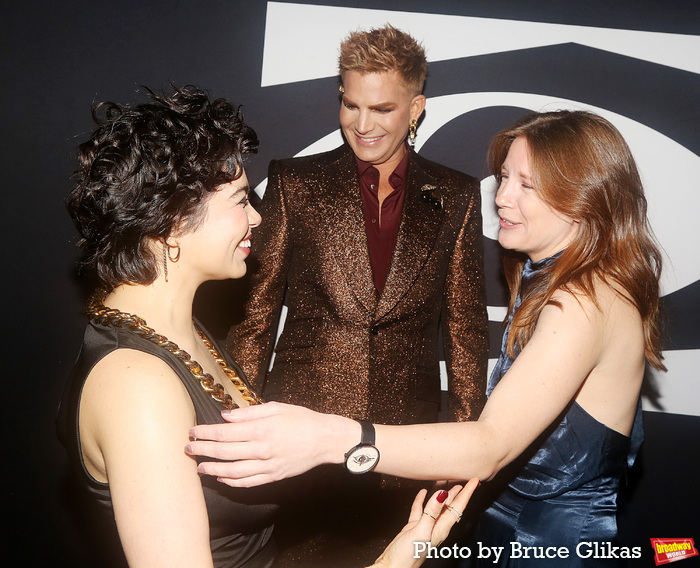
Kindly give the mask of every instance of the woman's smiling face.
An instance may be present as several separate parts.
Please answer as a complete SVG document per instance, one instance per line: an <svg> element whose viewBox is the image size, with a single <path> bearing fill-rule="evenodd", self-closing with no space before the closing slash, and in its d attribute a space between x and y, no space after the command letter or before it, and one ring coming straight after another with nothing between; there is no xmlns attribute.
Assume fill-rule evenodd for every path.
<svg viewBox="0 0 700 568"><path fill-rule="evenodd" d="M524 137L518 137L512 143L501 169L501 179L495 200L498 210L500 228L498 236L499 243L505 248L525 253L535 262L551 256L564 249L573 241L578 231L578 224L566 216L554 210L539 197L537 188L533 187L529 165L528 144Z"/></svg>
<svg viewBox="0 0 700 568"><path fill-rule="evenodd" d="M220 186L207 198L207 202L203 205L206 209L202 222L194 229L174 238L182 248L182 262L175 264L171 270L184 269L186 263L194 276L204 281L217 279L240 278L246 273L246 260L250 252L251 229L260 224L261 217L248 201L249 187L245 172L239 178Z"/></svg>

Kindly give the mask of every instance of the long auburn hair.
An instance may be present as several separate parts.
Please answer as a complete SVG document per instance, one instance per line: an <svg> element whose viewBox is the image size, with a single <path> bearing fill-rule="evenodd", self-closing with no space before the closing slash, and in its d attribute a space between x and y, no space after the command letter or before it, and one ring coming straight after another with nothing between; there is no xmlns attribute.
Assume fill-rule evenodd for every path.
<svg viewBox="0 0 700 568"><path fill-rule="evenodd" d="M489 154L492 173L498 178L513 140L522 136L527 142L531 178L537 195L553 209L579 223L578 235L556 260L528 281L527 290L521 290L521 274L524 256L507 253L504 257L504 270L510 291L509 310L513 308L519 292L522 301L512 318L507 348L510 357L530 340L542 309L549 304L559 305L552 297L557 289L574 290L596 302L594 282L599 279L619 293L639 311L643 325L646 359L655 368L663 370L659 316L659 280L663 261L647 219L647 204L639 173L629 147L617 129L602 117L583 111L558 111L525 115L514 126L498 133L492 141Z"/></svg>

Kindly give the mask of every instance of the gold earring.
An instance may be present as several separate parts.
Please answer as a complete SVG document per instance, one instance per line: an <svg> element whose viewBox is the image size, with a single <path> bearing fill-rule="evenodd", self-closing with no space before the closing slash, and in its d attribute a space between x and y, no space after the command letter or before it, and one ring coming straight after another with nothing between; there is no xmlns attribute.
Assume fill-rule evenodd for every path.
<svg viewBox="0 0 700 568"><path fill-rule="evenodd" d="M168 258L169 258L171 262L176 263L178 262L180 257L181 251L179 245L172 246L172 247L166 243ZM177 252L174 258L173 257L171 251L171 250L177 248Z"/></svg>
<svg viewBox="0 0 700 568"><path fill-rule="evenodd" d="M171 262L175 263L179 261L181 252L179 245L176 245L172 247L165 242L165 239L163 242L163 266L164 272L165 282L168 282L168 267L167 262L169 258ZM174 257L171 250L177 248L177 252Z"/></svg>
<svg viewBox="0 0 700 568"><path fill-rule="evenodd" d="M409 143L412 148L415 146L415 141L417 130L417 121L413 119L410 123L409 130Z"/></svg>
<svg viewBox="0 0 700 568"><path fill-rule="evenodd" d="M168 282L168 277L167 256L167 246L164 240L163 243L162 247L163 253L163 267L165 282Z"/></svg>
<svg viewBox="0 0 700 568"><path fill-rule="evenodd" d="M340 84L338 89L341 94L344 94L344 86Z"/></svg>

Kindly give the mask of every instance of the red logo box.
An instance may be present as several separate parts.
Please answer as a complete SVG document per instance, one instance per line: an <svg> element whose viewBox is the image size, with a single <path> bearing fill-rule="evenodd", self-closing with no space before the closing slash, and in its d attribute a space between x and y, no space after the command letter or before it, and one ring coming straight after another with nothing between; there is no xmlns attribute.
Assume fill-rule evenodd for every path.
<svg viewBox="0 0 700 568"><path fill-rule="evenodd" d="M655 554L655 560L656 566L658 566L685 559L699 554L695 546L692 538L677 539L667 538L651 538L651 544Z"/></svg>

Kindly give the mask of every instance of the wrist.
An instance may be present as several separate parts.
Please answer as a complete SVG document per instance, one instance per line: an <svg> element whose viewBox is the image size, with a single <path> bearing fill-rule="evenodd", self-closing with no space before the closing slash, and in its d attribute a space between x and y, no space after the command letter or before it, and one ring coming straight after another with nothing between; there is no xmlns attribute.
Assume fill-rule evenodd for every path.
<svg viewBox="0 0 700 568"><path fill-rule="evenodd" d="M345 464L345 453L357 444L361 437L361 426L357 421L337 415L329 415L331 421L328 425L328 431L327 442L325 450L325 463L338 464Z"/></svg>

